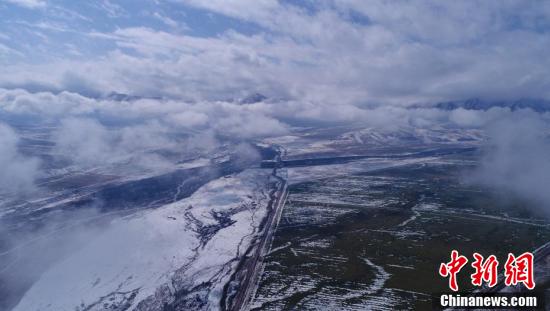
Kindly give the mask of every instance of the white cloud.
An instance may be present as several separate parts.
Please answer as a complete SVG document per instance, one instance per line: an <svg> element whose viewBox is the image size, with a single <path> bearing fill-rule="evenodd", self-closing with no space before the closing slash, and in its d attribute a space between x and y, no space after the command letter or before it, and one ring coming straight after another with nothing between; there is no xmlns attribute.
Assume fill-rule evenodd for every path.
<svg viewBox="0 0 550 311"><path fill-rule="evenodd" d="M168 149L173 146L174 142L170 141L165 134L165 129L160 125L153 123L146 123L138 125L112 129L107 128L95 120L88 118L69 118L63 120L60 127L53 133L53 139L55 146L54 152L68 159L81 168L126 164L131 163L134 167L147 169L168 167L170 163L153 152L162 149Z"/></svg>
<svg viewBox="0 0 550 311"><path fill-rule="evenodd" d="M480 126L484 124L479 111L472 110L468 110L460 108L451 112L449 117L451 121L460 126L469 127L476 127Z"/></svg>
<svg viewBox="0 0 550 311"><path fill-rule="evenodd" d="M154 17L162 22L168 26L175 28L179 27L180 25L180 23L173 19L169 17L158 12L154 12L153 15Z"/></svg>
<svg viewBox="0 0 550 311"><path fill-rule="evenodd" d="M490 144L479 169L470 177L472 181L500 190L502 195L513 194L534 202L536 206L547 214L550 210L550 195L546 188L550 181L550 145L548 141L549 128L548 121L531 112L521 112L508 115L508 117L500 119L489 124Z"/></svg>
<svg viewBox="0 0 550 311"><path fill-rule="evenodd" d="M2 167L2 174L0 174L0 193L5 192L25 193L35 188L35 180L39 175L39 161L34 158L30 158L23 155L18 151L18 145L19 139L17 134L7 125L0 123L0 167Z"/></svg>
<svg viewBox="0 0 550 311"><path fill-rule="evenodd" d="M74 161L84 166L92 166L100 164L106 164L118 161L115 157L114 144L111 136L107 130L96 121L87 119L68 119L63 121L60 128L54 134L54 141L56 145L57 152L68 156Z"/></svg>
<svg viewBox="0 0 550 311"><path fill-rule="evenodd" d="M6 0L4 1L8 2L24 7L31 9L40 8L46 7L47 4L45 0Z"/></svg>
<svg viewBox="0 0 550 311"><path fill-rule="evenodd" d="M0 89L0 107L4 112L16 115L32 115L39 116L44 119L52 117L56 118L61 115L77 115L85 113L91 113L94 109L93 104L93 100L77 94L68 92L62 92L56 95L49 92L45 92L31 93L22 89L10 90L6 90Z"/></svg>
<svg viewBox="0 0 550 311"><path fill-rule="evenodd" d="M280 97L331 105L375 103L404 104L475 97L494 99L512 99L525 97L550 98L550 76L544 68L550 67L550 60L546 56L550 48L550 39L539 27L550 27L550 5L510 1L477 1L444 2L422 1L414 4L403 2L334 0L315 3L312 10L276 1L186 1L181 3L257 25L259 29L246 33L228 29L221 34L207 37L176 33L169 29L159 30L145 24L128 27L118 26L111 31L90 31L86 37L115 47L86 60L57 60L41 65L18 64L6 67L0 77L0 86L59 91L68 90L90 95L107 94L114 91L139 95L166 97L188 100L217 100L241 97L249 93L260 92L272 97Z"/></svg>
<svg viewBox="0 0 550 311"><path fill-rule="evenodd" d="M1 43L0 44L0 55L12 54L18 56L22 56L24 55L20 52Z"/></svg>
<svg viewBox="0 0 550 311"><path fill-rule="evenodd" d="M108 0L103 0L99 2L99 4L100 8L104 10L110 18L117 18L126 15L126 10L125 12L124 8L119 5Z"/></svg>

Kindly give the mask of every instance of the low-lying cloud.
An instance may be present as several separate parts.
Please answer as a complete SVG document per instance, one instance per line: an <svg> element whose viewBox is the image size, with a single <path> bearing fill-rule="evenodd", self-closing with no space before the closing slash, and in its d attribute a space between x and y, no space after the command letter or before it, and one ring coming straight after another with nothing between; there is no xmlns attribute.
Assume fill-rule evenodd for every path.
<svg viewBox="0 0 550 311"><path fill-rule="evenodd" d="M84 246L95 238L106 226L113 215L105 214L100 214L96 208L91 207L75 211L65 211L64 213L50 214L39 225L30 220L23 224L6 223L4 219L0 219L0 279L0 283L8 286L0 286L0 309L9 310L18 302L24 292L49 268L56 262L63 259ZM97 254L102 257L105 254Z"/></svg>
<svg viewBox="0 0 550 311"><path fill-rule="evenodd" d="M28 157L23 155L19 152L18 147L19 138L15 131L7 125L0 123L0 167L2 168L2 172L0 175L0 194L5 191L9 192L22 193L26 192L34 188L34 181L39 175L39 159Z"/></svg>
<svg viewBox="0 0 550 311"><path fill-rule="evenodd" d="M492 123L488 127L489 142L479 168L472 177L475 182L498 190L502 193L514 194L534 203L540 210L550 215L550 193L547 188L550 183L550 133L548 123L533 113L524 114L520 113Z"/></svg>
<svg viewBox="0 0 550 311"><path fill-rule="evenodd" d="M74 164L81 168L88 168L128 163L143 168L158 168L166 167L170 165L155 153L157 150L173 148L175 143L167 138L166 129L158 124L152 123L109 129L94 119L86 118L70 118L62 120L58 128L53 132L52 140L55 145L53 153L68 159Z"/></svg>
<svg viewBox="0 0 550 311"><path fill-rule="evenodd" d="M460 109L450 111L426 107L411 108L388 105L372 107L360 107L349 104L332 105L307 101L290 101L274 99L266 99L256 103L242 104L236 101L208 101L192 102L170 99L137 98L120 100L105 98L92 98L69 92L55 94L48 92L33 93L23 90L12 90L0 89L0 106L4 119L32 119L34 124L47 124L55 128L50 139L55 145L53 149L54 154L69 160L81 167L89 167L127 162L143 168L161 167L169 164L157 156L155 151L170 149L182 154L198 151L207 152L226 141L240 141L287 134L295 126L327 126L337 124L351 124L382 129L390 131L405 127L427 128L441 125L466 128L482 128L486 125L515 116L522 119L535 115L546 123L550 117L548 113L536 114L530 110L513 111L507 108L495 107L485 111ZM13 149L13 141L7 150Z"/></svg>

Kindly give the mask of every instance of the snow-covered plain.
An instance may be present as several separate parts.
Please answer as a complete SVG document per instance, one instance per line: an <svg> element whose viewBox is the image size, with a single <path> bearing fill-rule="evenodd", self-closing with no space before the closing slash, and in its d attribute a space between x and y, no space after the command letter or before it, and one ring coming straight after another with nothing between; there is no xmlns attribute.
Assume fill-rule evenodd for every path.
<svg viewBox="0 0 550 311"><path fill-rule="evenodd" d="M194 302L209 310L218 309L222 290L237 264L239 258L250 244L265 213L269 197L270 170L250 169L238 174L216 179L203 186L190 197L165 206L113 221L109 227L89 241L80 249L45 272L35 284L28 290L14 310L19 311L101 310L138 309L156 310L173 303L177 293L180 305L183 293L188 293Z"/></svg>
<svg viewBox="0 0 550 311"><path fill-rule="evenodd" d="M427 163L433 161L437 161L438 157L424 157L420 158L400 159L381 158L365 159L353 161L348 163L313 166L308 166L285 168L289 184L297 184L302 182L338 176L343 176L367 172L394 167L408 165L416 163ZM284 174L285 172L280 173Z"/></svg>
<svg viewBox="0 0 550 311"><path fill-rule="evenodd" d="M361 128L340 127L317 129L303 129L290 135L266 138L264 142L268 144L283 146L286 152L282 159L297 159L339 155L337 154L354 155L371 154L375 152L390 154L396 151L396 148L413 152L417 146L451 146L455 145L468 146L476 146L487 138L481 130L475 129L453 128L435 126L429 128L403 127L383 129L379 128Z"/></svg>

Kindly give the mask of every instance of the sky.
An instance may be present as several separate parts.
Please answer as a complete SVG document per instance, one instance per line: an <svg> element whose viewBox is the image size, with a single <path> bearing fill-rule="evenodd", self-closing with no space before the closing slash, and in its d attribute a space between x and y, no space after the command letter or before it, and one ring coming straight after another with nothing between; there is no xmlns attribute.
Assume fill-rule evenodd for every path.
<svg viewBox="0 0 550 311"><path fill-rule="evenodd" d="M550 98L549 54L550 50L550 3L542 1L380 1L341 0L297 1L255 0L149 0L138 1L1 0L0 8L0 87L7 89L21 88L33 92L43 91L55 93L67 91L94 98L115 92L140 96L194 101L238 98L257 92L271 97L335 105L407 104L466 99L476 97L487 99Z"/></svg>

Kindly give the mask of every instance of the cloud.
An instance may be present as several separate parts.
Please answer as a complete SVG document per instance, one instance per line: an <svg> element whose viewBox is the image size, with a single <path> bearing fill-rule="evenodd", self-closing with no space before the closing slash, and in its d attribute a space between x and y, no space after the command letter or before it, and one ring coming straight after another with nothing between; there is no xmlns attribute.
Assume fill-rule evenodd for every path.
<svg viewBox="0 0 550 311"><path fill-rule="evenodd" d="M180 23L173 19L169 17L158 12L154 12L153 15L154 17L168 26L175 28L179 27L180 25Z"/></svg>
<svg viewBox="0 0 550 311"><path fill-rule="evenodd" d="M72 92L62 92L58 94L47 92L30 93L24 90L0 90L0 109L5 120L33 120L34 124L47 124L55 127L51 137L55 146L52 151L55 157L66 159L80 168L106 167L124 164L132 164L134 168L149 169L167 168L175 160L163 158L161 151L175 152L183 157L200 152L207 152L220 145L219 139L226 141L240 141L287 133L288 125L278 120L262 103L243 105L236 102L188 102L164 99L144 99L118 100L89 98Z"/></svg>
<svg viewBox="0 0 550 311"><path fill-rule="evenodd" d="M488 125L489 144L482 160L480 168L470 177L472 181L498 190L502 192L516 195L533 202L546 214L550 213L550 195L546 188L550 181L550 146L548 121L531 112L525 111L512 114Z"/></svg>
<svg viewBox="0 0 550 311"><path fill-rule="evenodd" d="M24 115L39 116L43 119L57 118L62 115L78 115L93 112L93 100L85 97L76 93L62 92L58 94L54 94L50 92L41 92L33 93L20 89L10 90L0 89L0 107L4 113L8 113L14 115Z"/></svg>
<svg viewBox="0 0 550 311"><path fill-rule="evenodd" d="M22 56L24 55L18 51L7 46L1 43L0 44L0 55L15 54L13 55Z"/></svg>
<svg viewBox="0 0 550 311"><path fill-rule="evenodd" d="M47 4L45 0L5 0L8 2L27 8L31 9L42 8L46 7Z"/></svg>
<svg viewBox="0 0 550 311"><path fill-rule="evenodd" d="M39 174L39 161L35 158L26 157L18 151L18 145L19 139L15 131L5 124L0 123L0 167L2 167L2 174L0 174L0 193L4 192L17 193L25 193L35 189L35 181Z"/></svg>
<svg viewBox="0 0 550 311"><path fill-rule="evenodd" d="M102 48L91 55L81 51L85 57L64 59L54 58L47 64L19 64L7 67L0 76L0 87L35 87L56 92L67 90L91 96L105 95L114 92L136 95L198 101L237 98L257 91L273 98L282 98L333 105L348 104L359 106L368 103L403 105L414 103L479 97L489 99L550 98L550 76L544 68L550 67L550 61L546 56L550 48L550 39L546 34L550 26L550 5L538 2L498 1L464 1L448 3L423 0L414 4L405 2L333 0L304 5L275 1L203 1L186 0L177 2L182 10L190 7L210 13L222 26L222 31L213 35L199 35L196 26L183 34L167 26L161 27L145 19L139 23L93 27L79 35L79 39ZM244 29L223 24L227 19L247 24Z"/></svg>
<svg viewBox="0 0 550 311"><path fill-rule="evenodd" d="M450 113L449 119L454 123L460 126L467 127L479 127L484 123L480 115L481 113L478 111L472 110L468 110L461 108L454 110Z"/></svg>
<svg viewBox="0 0 550 311"><path fill-rule="evenodd" d="M39 225L29 219L24 223L20 223L15 231L13 224L4 219L0 219L0 242L3 247L0 253L0 260L2 264L0 268L0 283L10 285L1 288L2 298L0 305L1 310L11 310L19 301L23 293L18 291L25 291L48 269L57 262L67 257L87 244L104 231L112 214L100 214L96 208L90 207L76 210L44 215L43 223Z"/></svg>
<svg viewBox="0 0 550 311"><path fill-rule="evenodd" d="M110 18L117 18L126 15L127 12L119 5L108 0L103 0L99 2L99 4L100 8L104 10Z"/></svg>
<svg viewBox="0 0 550 311"><path fill-rule="evenodd" d="M69 159L74 164L81 168L104 167L112 165L123 165L130 164L134 167L146 169L169 167L170 163L154 152L163 149L170 149L175 143L168 139L163 127L155 123L148 123L112 129L107 128L94 119L84 118L68 118L62 120L60 125L53 134L53 141L55 145L54 152L60 156Z"/></svg>
<svg viewBox="0 0 550 311"><path fill-rule="evenodd" d="M246 143L241 143L236 146L235 147L232 161L237 165L244 167L249 167L260 162L261 160L261 156L257 150L253 148L250 144Z"/></svg>
<svg viewBox="0 0 550 311"><path fill-rule="evenodd" d="M115 157L114 143L108 131L100 124L96 120L82 119L68 119L63 121L59 129L54 134L54 141L58 152L64 155L68 155L72 160L84 166L90 166L114 162L117 160Z"/></svg>

